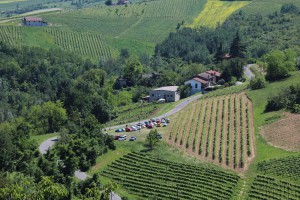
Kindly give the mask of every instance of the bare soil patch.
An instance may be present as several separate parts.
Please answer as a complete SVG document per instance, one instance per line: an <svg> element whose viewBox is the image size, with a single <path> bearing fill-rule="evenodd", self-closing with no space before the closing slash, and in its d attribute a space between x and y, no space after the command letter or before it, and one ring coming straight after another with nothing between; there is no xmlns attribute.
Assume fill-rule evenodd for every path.
<svg viewBox="0 0 300 200"><path fill-rule="evenodd" d="M270 145L284 149L290 151L300 151L300 116L299 114L295 114L285 113L285 117L276 122L270 124L263 127L261 133L261 134Z"/></svg>

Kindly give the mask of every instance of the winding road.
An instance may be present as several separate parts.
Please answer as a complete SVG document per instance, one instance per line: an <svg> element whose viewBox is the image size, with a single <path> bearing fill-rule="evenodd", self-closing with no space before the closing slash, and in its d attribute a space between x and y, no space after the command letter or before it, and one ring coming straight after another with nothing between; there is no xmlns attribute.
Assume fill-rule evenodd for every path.
<svg viewBox="0 0 300 200"><path fill-rule="evenodd" d="M255 77L255 76L250 69L251 66L253 66L253 64L249 64L243 67L244 73L249 79L251 79Z"/></svg>

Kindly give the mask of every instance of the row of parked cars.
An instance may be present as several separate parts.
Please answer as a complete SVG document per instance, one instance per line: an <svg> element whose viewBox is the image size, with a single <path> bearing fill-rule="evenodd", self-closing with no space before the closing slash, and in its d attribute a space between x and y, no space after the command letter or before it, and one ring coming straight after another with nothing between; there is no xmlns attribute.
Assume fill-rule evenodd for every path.
<svg viewBox="0 0 300 200"><path fill-rule="evenodd" d="M117 140L122 141L127 140L127 136L125 135L115 135L115 140ZM131 136L129 140L130 141L135 141L137 138L135 136Z"/></svg>
<svg viewBox="0 0 300 200"><path fill-rule="evenodd" d="M137 125L129 127L116 129L115 132L130 132L140 130L143 128L146 128L151 129L155 127L165 127L168 125L166 124L170 122L170 119L166 118L158 119L153 119L155 118L148 120L150 121L139 122Z"/></svg>

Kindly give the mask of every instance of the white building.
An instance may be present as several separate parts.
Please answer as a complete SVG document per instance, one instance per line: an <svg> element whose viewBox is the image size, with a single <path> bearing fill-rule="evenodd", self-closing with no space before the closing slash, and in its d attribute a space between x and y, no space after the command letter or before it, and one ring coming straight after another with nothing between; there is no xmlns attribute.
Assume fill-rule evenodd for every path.
<svg viewBox="0 0 300 200"><path fill-rule="evenodd" d="M149 102L157 101L157 100L161 99L165 99L167 103L168 102L174 102L179 100L180 98L180 94L176 91L178 90L178 86L164 86L166 87L162 87L155 89L151 90L149 93Z"/></svg>

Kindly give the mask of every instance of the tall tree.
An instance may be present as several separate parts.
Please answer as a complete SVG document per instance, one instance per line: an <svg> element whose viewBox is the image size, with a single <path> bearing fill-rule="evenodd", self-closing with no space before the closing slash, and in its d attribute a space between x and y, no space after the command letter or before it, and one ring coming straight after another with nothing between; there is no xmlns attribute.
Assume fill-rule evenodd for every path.
<svg viewBox="0 0 300 200"><path fill-rule="evenodd" d="M239 31L237 31L235 36L231 44L230 49L230 55L233 57L237 57L244 58L245 56L244 54L246 50L246 46L242 43L241 37L239 33Z"/></svg>

